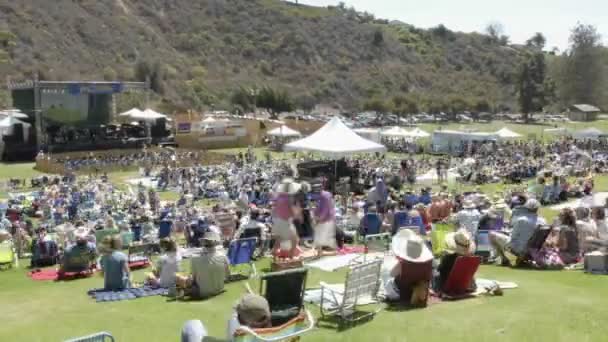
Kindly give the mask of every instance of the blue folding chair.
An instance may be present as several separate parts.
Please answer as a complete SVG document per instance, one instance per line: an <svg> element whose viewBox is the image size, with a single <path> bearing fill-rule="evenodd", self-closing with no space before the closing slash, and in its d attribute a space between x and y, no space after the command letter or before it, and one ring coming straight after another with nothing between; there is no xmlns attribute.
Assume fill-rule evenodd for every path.
<svg viewBox="0 0 608 342"><path fill-rule="evenodd" d="M408 226L409 224L409 217L406 212L402 211L399 211L394 214L394 220L392 230L392 235L395 235L398 231L400 227Z"/></svg>
<svg viewBox="0 0 608 342"><path fill-rule="evenodd" d="M241 239L233 240L230 244L228 249L227 256L229 260L231 269L231 279L233 275L237 276L241 273L233 273L232 271L236 266L246 264L250 265L250 275L257 275L257 271L254 263L253 262L253 256L257 246L257 238L247 238Z"/></svg>
<svg viewBox="0 0 608 342"><path fill-rule="evenodd" d="M364 216L363 221L363 225L361 228L361 236L365 236L371 234L378 234L381 232L382 222L378 214L373 213L369 213Z"/></svg>
<svg viewBox="0 0 608 342"><path fill-rule="evenodd" d="M409 226L414 226L418 227L418 233L423 236L426 235L426 229L425 227L421 216L411 216L409 219L408 227Z"/></svg>
<svg viewBox="0 0 608 342"><path fill-rule="evenodd" d="M114 338L110 333L106 332L100 332L91 335L75 338L64 341L67 342L107 342L105 341L114 342L115 340Z"/></svg>
<svg viewBox="0 0 608 342"><path fill-rule="evenodd" d="M488 260L490 258L491 254L492 247L489 238L489 230L478 230L476 238L476 250L475 254L480 257L484 260Z"/></svg>
<svg viewBox="0 0 608 342"><path fill-rule="evenodd" d="M163 219L160 223L159 225L158 238L161 239L165 238L170 236L173 223L172 221Z"/></svg>

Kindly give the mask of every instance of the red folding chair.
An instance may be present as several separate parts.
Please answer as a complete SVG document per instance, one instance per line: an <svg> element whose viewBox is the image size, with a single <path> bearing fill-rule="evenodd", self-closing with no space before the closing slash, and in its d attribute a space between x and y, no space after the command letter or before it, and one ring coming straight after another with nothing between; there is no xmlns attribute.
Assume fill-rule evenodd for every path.
<svg viewBox="0 0 608 342"><path fill-rule="evenodd" d="M459 256L456 260L450 273L442 289L442 297L455 299L469 296L472 283L474 280L474 276L481 262L481 258L476 256Z"/></svg>

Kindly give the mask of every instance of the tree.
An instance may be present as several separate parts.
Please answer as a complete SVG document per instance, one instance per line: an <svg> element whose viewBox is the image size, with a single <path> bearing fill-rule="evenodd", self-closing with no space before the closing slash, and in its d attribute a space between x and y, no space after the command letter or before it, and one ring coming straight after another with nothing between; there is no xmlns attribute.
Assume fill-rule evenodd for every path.
<svg viewBox="0 0 608 342"><path fill-rule="evenodd" d="M364 110L369 111L374 111L378 113L379 115L384 114L389 111L388 110L389 107L382 99L378 98L375 98L368 100L364 103L363 108Z"/></svg>
<svg viewBox="0 0 608 342"><path fill-rule="evenodd" d="M596 104L601 102L601 93L605 80L605 68L602 53L601 37L594 26L590 25L578 24L571 32L569 49L564 55L564 60L561 66L560 81L560 96L568 106L575 103Z"/></svg>
<svg viewBox="0 0 608 342"><path fill-rule="evenodd" d="M243 113L247 112L251 112L255 110L256 100L255 89L252 89L241 86L231 94L230 103L234 106L236 111Z"/></svg>
<svg viewBox="0 0 608 342"><path fill-rule="evenodd" d="M545 98L546 66L543 53L541 52L537 52L527 57L528 58L521 64L518 82L518 97L520 109L523 114L525 122L528 122L530 113L540 111L542 110L545 104Z"/></svg>
<svg viewBox="0 0 608 342"><path fill-rule="evenodd" d="M546 43L546 39L544 35L540 32L536 32L531 38L526 41L526 46L531 47L542 51L544 48Z"/></svg>
<svg viewBox="0 0 608 342"><path fill-rule="evenodd" d="M485 31L486 33L489 37L491 42L496 43L500 41L501 36L503 36L504 32L504 27L501 23L497 22L490 22L486 27Z"/></svg>
<svg viewBox="0 0 608 342"><path fill-rule="evenodd" d="M377 47L381 46L384 42L384 38L383 33L381 29L377 29L374 33L373 41L373 45Z"/></svg>
<svg viewBox="0 0 608 342"><path fill-rule="evenodd" d="M276 90L267 86L260 89L256 97L256 103L258 107L266 109L270 114L271 118L276 119L278 118L278 113L284 112L288 112L292 111L294 107L293 102L286 90Z"/></svg>
<svg viewBox="0 0 608 342"><path fill-rule="evenodd" d="M149 61L144 60L137 63L135 67L135 76L137 80L142 82L149 81L150 83L150 87L155 93L163 94L164 90L164 83L165 75L164 70L161 65L158 61L153 63Z"/></svg>
<svg viewBox="0 0 608 342"><path fill-rule="evenodd" d="M303 94L296 98L295 103L296 103L296 107L303 110L308 113L309 113L314 109L318 102L316 98L314 96L307 94Z"/></svg>

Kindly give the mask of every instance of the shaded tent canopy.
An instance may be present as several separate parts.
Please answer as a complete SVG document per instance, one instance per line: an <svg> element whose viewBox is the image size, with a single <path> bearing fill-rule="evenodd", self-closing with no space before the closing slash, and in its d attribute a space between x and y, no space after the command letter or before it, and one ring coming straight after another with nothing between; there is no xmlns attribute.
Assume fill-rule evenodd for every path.
<svg viewBox="0 0 608 342"><path fill-rule="evenodd" d="M412 137L412 136L409 131L397 126L395 126L391 128L381 132L380 134L383 136L394 137L404 137L402 138L408 137Z"/></svg>
<svg viewBox="0 0 608 342"><path fill-rule="evenodd" d="M284 151L304 151L317 152L334 157L338 157L361 153L386 152L386 147L382 145L366 139L358 135L344 124L340 119L334 117L322 127L311 135L305 138L295 141L284 146Z"/></svg>
<svg viewBox="0 0 608 342"><path fill-rule="evenodd" d="M3 135L10 135L13 133L13 129L16 124L21 124L25 131L23 136L28 137L29 130L31 126L30 124L11 116L8 116L0 121L0 134Z"/></svg>
<svg viewBox="0 0 608 342"><path fill-rule="evenodd" d="M497 134L499 138L505 139L520 138L522 135L518 133L513 131L506 127L503 128L495 132L496 136Z"/></svg>
<svg viewBox="0 0 608 342"><path fill-rule="evenodd" d="M414 137L419 138L424 138L432 136L427 132L417 127L409 133Z"/></svg>
<svg viewBox="0 0 608 342"><path fill-rule="evenodd" d="M289 127L285 125L281 125L280 127L277 127L267 132L267 135L279 137L292 137L301 136L300 132L290 128Z"/></svg>

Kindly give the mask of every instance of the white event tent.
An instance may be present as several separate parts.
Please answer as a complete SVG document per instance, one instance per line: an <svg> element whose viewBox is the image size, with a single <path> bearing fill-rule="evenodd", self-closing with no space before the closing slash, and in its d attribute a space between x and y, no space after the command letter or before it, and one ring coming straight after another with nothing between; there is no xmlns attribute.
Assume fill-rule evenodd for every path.
<svg viewBox="0 0 608 342"><path fill-rule="evenodd" d="M124 117L128 117L135 120L146 121L154 121L158 119L167 119L167 116L150 109L145 109L147 110L142 111L137 108L132 108L132 109L123 113L119 114L119 116Z"/></svg>
<svg viewBox="0 0 608 342"><path fill-rule="evenodd" d="M305 151L316 152L336 158L350 155L360 153L386 152L386 147L382 145L366 139L358 135L344 124L339 118L334 117L322 127L308 137L289 143L284 146L284 151Z"/></svg>
<svg viewBox="0 0 608 342"><path fill-rule="evenodd" d="M415 129L410 132L411 136L415 138L426 138L431 136L429 133L417 127Z"/></svg>
<svg viewBox="0 0 608 342"><path fill-rule="evenodd" d="M496 135L501 139L513 139L520 138L522 135L518 133L513 131L506 127L503 128L495 132Z"/></svg>
<svg viewBox="0 0 608 342"><path fill-rule="evenodd" d="M14 125L19 124L23 125L24 131L24 136L27 139L29 131L31 125L12 116L8 116L0 121L0 134L3 135L8 135L12 134Z"/></svg>
<svg viewBox="0 0 608 342"><path fill-rule="evenodd" d="M412 137L411 132L408 131L400 127L396 126L381 132L380 134L383 136L393 137L404 138L410 138Z"/></svg>
<svg viewBox="0 0 608 342"><path fill-rule="evenodd" d="M18 109L9 109L7 110L0 110L0 116L7 117L11 116L19 119L27 119L28 117L28 115L22 112Z"/></svg>
<svg viewBox="0 0 608 342"><path fill-rule="evenodd" d="M278 137L295 137L302 136L300 132L290 128L289 127L285 125L281 125L280 127L277 127L267 132L267 135Z"/></svg>

